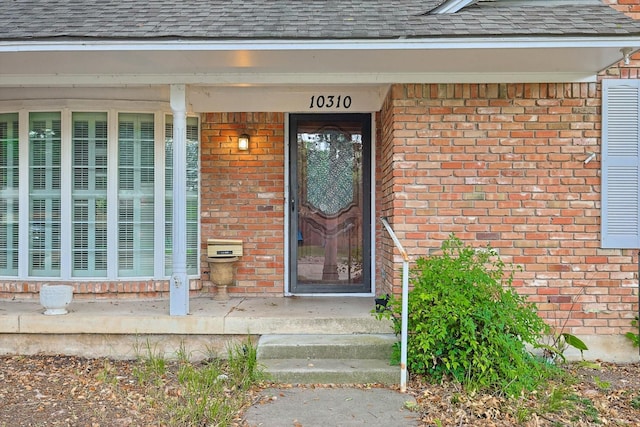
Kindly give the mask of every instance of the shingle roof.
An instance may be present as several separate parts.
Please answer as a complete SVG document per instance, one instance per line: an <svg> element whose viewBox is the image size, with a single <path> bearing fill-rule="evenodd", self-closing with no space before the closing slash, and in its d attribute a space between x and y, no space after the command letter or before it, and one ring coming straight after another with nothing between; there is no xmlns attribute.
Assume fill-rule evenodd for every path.
<svg viewBox="0 0 640 427"><path fill-rule="evenodd" d="M597 1L524 1L502 0L476 3L454 14L442 15L427 14L442 0L406 0L394 1L372 0L166 0L124 1L108 0L0 0L0 41L20 40L99 39L109 40L178 38L207 40L280 39L288 40L379 39L444 37L535 36L611 36L640 35L640 23Z"/></svg>

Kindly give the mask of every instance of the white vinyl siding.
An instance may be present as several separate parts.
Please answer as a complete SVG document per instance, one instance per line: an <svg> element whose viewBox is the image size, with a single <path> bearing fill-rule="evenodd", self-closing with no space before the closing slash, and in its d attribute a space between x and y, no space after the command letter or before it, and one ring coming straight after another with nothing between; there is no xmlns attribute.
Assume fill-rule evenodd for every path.
<svg viewBox="0 0 640 427"><path fill-rule="evenodd" d="M603 80L602 167L602 222L601 231L603 248L640 248L640 163L639 159L640 151L640 80Z"/></svg>
<svg viewBox="0 0 640 427"><path fill-rule="evenodd" d="M32 277L50 280L70 280L77 279L114 280L122 278L167 279L172 272L171 244L172 158L171 115L157 112L126 113L112 110L92 112L63 109L59 111L27 111L0 113L0 277L27 279ZM189 275L196 276L199 271L199 164L198 119L190 116L187 120L188 169L187 208L187 266Z"/></svg>
<svg viewBox="0 0 640 427"><path fill-rule="evenodd" d="M18 274L19 203L19 125L17 112L10 114L0 114L0 275L13 276Z"/></svg>
<svg viewBox="0 0 640 427"><path fill-rule="evenodd" d="M186 215L187 269L188 274L197 274L198 269L199 215L199 146L198 141L199 130L197 117L188 117L186 127L186 158L187 164L186 195L187 211ZM170 275L172 271L173 260L172 256L173 214L172 208L173 190L173 137L172 116L166 116L165 142L165 237L166 241L165 264L165 274Z"/></svg>

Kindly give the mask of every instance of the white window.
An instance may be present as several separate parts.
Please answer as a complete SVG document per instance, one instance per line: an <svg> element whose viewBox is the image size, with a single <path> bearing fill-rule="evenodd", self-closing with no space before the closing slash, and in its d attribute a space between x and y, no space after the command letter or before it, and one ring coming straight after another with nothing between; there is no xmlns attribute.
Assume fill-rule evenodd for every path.
<svg viewBox="0 0 640 427"><path fill-rule="evenodd" d="M77 278L109 279L124 278L166 278L171 274L172 214L172 116L157 113L61 111L10 113L0 114L0 277L37 277L67 280ZM198 119L190 116L187 122L187 258L187 267L189 275L197 275L199 264L199 168Z"/></svg>
<svg viewBox="0 0 640 427"><path fill-rule="evenodd" d="M603 248L640 248L640 158L640 80L603 80L602 170L602 214L601 235Z"/></svg>

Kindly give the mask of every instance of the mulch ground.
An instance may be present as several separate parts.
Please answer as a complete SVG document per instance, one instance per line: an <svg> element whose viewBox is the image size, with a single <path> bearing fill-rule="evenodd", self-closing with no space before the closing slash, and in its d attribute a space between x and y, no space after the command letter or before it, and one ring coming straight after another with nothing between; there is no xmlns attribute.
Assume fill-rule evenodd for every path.
<svg viewBox="0 0 640 427"><path fill-rule="evenodd" d="M134 426L155 425L158 421L153 407L147 403L144 389L140 387L132 372L133 362L95 360L58 356L0 357L0 427L25 426Z"/></svg>
<svg viewBox="0 0 640 427"><path fill-rule="evenodd" d="M550 384L548 389L535 391L515 399L493 394L478 394L470 396L461 392L458 385L451 383L434 386L426 384L412 384L412 390L416 395L422 415L423 426L497 426L501 427L514 426L576 427L581 426L640 426L640 364L621 365L606 363L591 363L587 365L575 364L565 366L571 380L566 383Z"/></svg>
<svg viewBox="0 0 640 427"><path fill-rule="evenodd" d="M137 380L134 370L137 362L57 356L0 356L0 427L29 426L154 426L166 424L166 416ZM640 426L640 364L620 365L602 363L598 366L584 367L573 365L566 368L577 381L570 388L562 390L558 404L547 391L512 400L493 395L481 395L467 396L453 384L434 385L412 380L408 392L415 396L424 426L588 426L593 425L616 426ZM535 409L540 402L557 403L545 413L537 413ZM242 417L239 413L235 425L242 426ZM167 393L176 390L168 385Z"/></svg>

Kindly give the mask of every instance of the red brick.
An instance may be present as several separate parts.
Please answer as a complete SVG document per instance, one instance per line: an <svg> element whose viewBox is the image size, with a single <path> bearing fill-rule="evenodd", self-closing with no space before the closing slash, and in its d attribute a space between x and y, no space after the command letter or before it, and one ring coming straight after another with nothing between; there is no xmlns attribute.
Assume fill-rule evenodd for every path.
<svg viewBox="0 0 640 427"><path fill-rule="evenodd" d="M572 311L574 294L582 298L611 297L610 306L623 313L634 296L627 288L619 288L630 279L614 275L633 273L633 267L622 272L620 266L633 266L633 262L612 262L611 257L599 254L599 164L584 166L582 160L586 151L599 151L601 90L598 83L570 84L516 84L432 85L418 97L407 99L406 91L394 88L384 105L400 101L426 105L439 114L433 119L422 117L416 121L430 124L429 135L420 147L429 148L429 158L411 158L414 176L429 176L428 198L422 195L421 200L430 200L428 213L423 210L431 229L426 231L428 244L415 239L409 241L408 249L417 251L435 247L453 231L464 240L476 245L486 241L499 248L503 257L523 267L515 278L519 291L536 299L546 309L545 318L561 321ZM395 223L420 224L414 208L402 214L410 199L393 196L419 190L395 179L394 194L378 191L378 204L387 206L394 199ZM606 328L608 319L601 311L577 314L568 327L600 332ZM378 153L383 163L386 149L393 146L396 154L402 152L401 146L411 141L396 131L388 140L381 138ZM392 289L399 289L399 275L391 264L383 268L391 275ZM383 122L392 124L394 111L383 109L380 115ZM459 120L462 113L465 119L464 123L438 122L444 115L449 120ZM629 254L612 251L612 255L624 258ZM612 294L610 290L628 292Z"/></svg>

